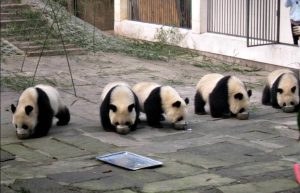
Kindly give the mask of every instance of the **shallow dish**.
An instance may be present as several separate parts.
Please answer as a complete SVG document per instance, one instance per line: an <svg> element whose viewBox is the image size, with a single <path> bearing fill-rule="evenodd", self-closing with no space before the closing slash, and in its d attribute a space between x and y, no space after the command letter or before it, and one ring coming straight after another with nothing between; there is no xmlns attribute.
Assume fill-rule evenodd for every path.
<svg viewBox="0 0 300 193"><path fill-rule="evenodd" d="M110 154L103 155L101 156L97 156L96 159L110 164L125 168L131 170L137 170L139 169L152 167L159 166L163 165L163 163L159 161L154 160L150 158L135 154L130 152L124 151L120 152L118 152Z"/></svg>

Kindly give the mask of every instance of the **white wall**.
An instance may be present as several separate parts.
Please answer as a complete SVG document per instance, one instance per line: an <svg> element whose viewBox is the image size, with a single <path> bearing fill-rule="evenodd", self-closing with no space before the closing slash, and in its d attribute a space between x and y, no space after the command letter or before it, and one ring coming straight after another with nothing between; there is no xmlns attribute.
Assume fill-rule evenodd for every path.
<svg viewBox="0 0 300 193"><path fill-rule="evenodd" d="M206 33L206 0L192 0L192 29L190 30L178 28L178 30L184 37L182 41L177 45L184 47L217 54L233 57L276 65L289 68L300 69L300 49L299 47L284 45L272 45L253 47L246 47L246 38L241 38L210 33ZM141 39L151 41L155 41L155 35L162 25L151 24L126 20L126 17L120 18L121 17L115 19L115 33L124 36L137 39ZM282 7L281 35L280 40L291 44L291 35L289 29L290 29L288 16L288 8ZM116 11L125 10L121 8L114 9ZM165 30L171 29L169 27L163 26ZM117 0L123 3L127 0ZM123 14L114 14L117 15L125 15Z"/></svg>

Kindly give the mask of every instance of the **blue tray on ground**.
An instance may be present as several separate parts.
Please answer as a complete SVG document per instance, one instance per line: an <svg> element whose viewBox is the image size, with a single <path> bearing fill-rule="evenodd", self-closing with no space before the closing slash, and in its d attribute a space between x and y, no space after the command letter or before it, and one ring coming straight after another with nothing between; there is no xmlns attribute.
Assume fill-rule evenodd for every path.
<svg viewBox="0 0 300 193"><path fill-rule="evenodd" d="M146 157L140 155L125 151L121 151L123 152L118 152L104 155L100 156L97 156L96 159L110 164L125 168L131 170L136 170L144 168L154 167L163 165L163 163L159 161L154 160L150 158Z"/></svg>

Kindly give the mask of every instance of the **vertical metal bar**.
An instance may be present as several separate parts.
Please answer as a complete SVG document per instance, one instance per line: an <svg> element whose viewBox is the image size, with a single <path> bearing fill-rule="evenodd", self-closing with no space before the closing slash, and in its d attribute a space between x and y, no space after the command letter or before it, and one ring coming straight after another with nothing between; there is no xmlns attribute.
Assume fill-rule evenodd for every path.
<svg viewBox="0 0 300 193"><path fill-rule="evenodd" d="M277 0L277 7L278 5L277 10L278 8L277 14L278 12L277 17L277 39L276 43L279 43L280 41L280 18L281 14L280 5L280 0Z"/></svg>
<svg viewBox="0 0 300 193"><path fill-rule="evenodd" d="M48 32L47 33L45 40L44 40L42 49L39 56L35 70L33 76L31 84L31 86L33 85L35 78L40 62L42 56L45 48L46 47L46 43L49 37L49 36L54 24L54 21L53 21L50 27Z"/></svg>
<svg viewBox="0 0 300 193"><path fill-rule="evenodd" d="M54 11L52 6L51 5L51 10L54 16L54 23L56 20L56 24L60 35L60 38L62 43L66 58L67 61L70 74L73 87L74 91L74 95L77 96L75 86L73 77L72 73L71 68L68 57L68 53L67 53L65 45L61 31L58 21L56 14Z"/></svg>
<svg viewBox="0 0 300 193"><path fill-rule="evenodd" d="M250 6L250 0L247 0L247 5L246 9L247 15L247 27L246 25L247 29L247 46L249 47L250 46L249 37L249 19L250 19L249 15L250 11L249 12Z"/></svg>

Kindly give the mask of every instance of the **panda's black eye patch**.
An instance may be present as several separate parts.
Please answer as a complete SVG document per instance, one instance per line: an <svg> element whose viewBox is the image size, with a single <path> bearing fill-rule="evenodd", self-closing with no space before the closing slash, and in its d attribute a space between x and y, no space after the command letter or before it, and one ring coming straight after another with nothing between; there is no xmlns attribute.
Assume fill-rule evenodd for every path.
<svg viewBox="0 0 300 193"><path fill-rule="evenodd" d="M240 113L242 113L246 110L243 108L241 108L239 112Z"/></svg>
<svg viewBox="0 0 300 193"><path fill-rule="evenodd" d="M119 124L119 122L115 122L115 125L118 126Z"/></svg>
<svg viewBox="0 0 300 193"><path fill-rule="evenodd" d="M132 104L128 106L128 111L131 112L132 112L132 111L135 106L136 105Z"/></svg>
<svg viewBox="0 0 300 193"><path fill-rule="evenodd" d="M295 86L291 88L291 92L294 93L295 93L296 89L296 86Z"/></svg>
<svg viewBox="0 0 300 193"><path fill-rule="evenodd" d="M125 122L125 125L129 126L131 123L129 122Z"/></svg>
<svg viewBox="0 0 300 193"><path fill-rule="evenodd" d="M282 94L283 93L283 89L278 88L277 91L278 93Z"/></svg>
<svg viewBox="0 0 300 193"><path fill-rule="evenodd" d="M242 93L238 93L234 95L234 98L240 100L244 99L243 98L243 94Z"/></svg>
<svg viewBox="0 0 300 193"><path fill-rule="evenodd" d="M28 126L26 125L22 125L22 128L26 130L28 129Z"/></svg>
<svg viewBox="0 0 300 193"><path fill-rule="evenodd" d="M15 123L15 128L17 128L17 125Z"/></svg>
<svg viewBox="0 0 300 193"><path fill-rule="evenodd" d="M114 112L118 111L117 110L117 107L115 105L111 104L109 105L109 109L113 111Z"/></svg>

